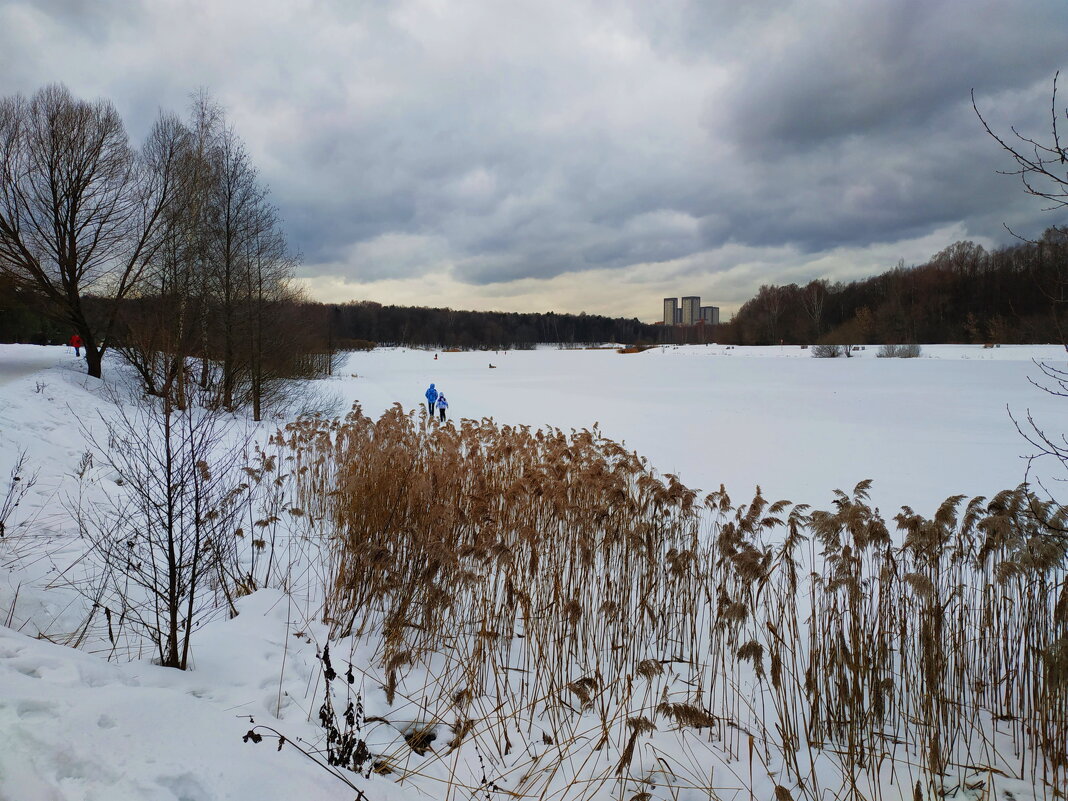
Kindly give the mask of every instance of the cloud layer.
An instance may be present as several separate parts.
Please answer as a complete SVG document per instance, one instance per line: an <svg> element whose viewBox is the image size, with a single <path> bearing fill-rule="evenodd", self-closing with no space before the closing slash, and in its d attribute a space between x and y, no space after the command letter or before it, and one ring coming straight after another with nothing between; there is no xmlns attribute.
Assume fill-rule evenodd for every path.
<svg viewBox="0 0 1068 801"><path fill-rule="evenodd" d="M184 110L191 92L205 86L226 106L281 211L311 292L323 300L362 299L468 308L581 311L657 318L663 295L695 294L730 311L765 283L854 278L929 256L960 237L994 245L1007 239L1002 223L1032 234L1056 222L999 170L1010 166L974 118L969 90L995 125L1015 123L1040 137L1048 128L1049 91L1068 32L1068 9L1062 1L946 0L663 0L546 0L505 4L488 0L291 0L89 3L70 0L0 2L0 94L27 92L60 80L79 95L112 97L138 137L161 107Z"/></svg>

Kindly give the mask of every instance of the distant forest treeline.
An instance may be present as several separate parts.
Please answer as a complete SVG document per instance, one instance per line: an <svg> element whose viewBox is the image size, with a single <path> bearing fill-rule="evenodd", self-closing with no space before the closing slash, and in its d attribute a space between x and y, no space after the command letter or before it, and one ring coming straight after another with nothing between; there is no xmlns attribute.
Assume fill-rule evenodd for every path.
<svg viewBox="0 0 1068 801"><path fill-rule="evenodd" d="M420 347L512 349L532 347L540 343L563 343L568 344L658 342L663 328L635 320L582 314L479 312L437 308L396 306L367 301L338 304L323 304L291 300L286 305L285 319L300 320L303 334L314 339L322 350L341 350L378 345L399 345ZM49 315L47 303L31 293L7 287L0 277L0 342L65 343L71 333ZM131 299L125 302L127 311L120 320L133 314L141 301Z"/></svg>
<svg viewBox="0 0 1068 801"><path fill-rule="evenodd" d="M66 342L73 332L70 325L56 319L56 315L50 312L50 305L36 293L28 289L18 286L10 276L0 273L0 343L60 344Z"/></svg>
<svg viewBox="0 0 1068 801"><path fill-rule="evenodd" d="M479 312L434 308L382 305L371 301L329 306L334 333L344 347L353 340L368 340L376 343L416 346L506 349L532 347L539 343L626 343L658 341L659 327L635 320L583 314Z"/></svg>
<svg viewBox="0 0 1068 801"><path fill-rule="evenodd" d="M1041 239L989 252L973 242L956 242L924 264L907 268L903 263L878 276L849 283L815 280L806 285L762 286L755 297L746 302L730 322L715 326L666 326L646 324L636 320L581 314L483 312L387 305L366 301L334 305L287 300L285 319L300 320L304 332L330 351L377 344L434 347L485 348L525 348L540 343L599 343L672 344L713 342L751 345L789 343L881 344L947 342L996 343L1064 342L1068 328L1068 232L1051 228ZM0 342L65 342L71 333L53 320L47 302L0 279ZM124 304L132 311L138 303L132 298Z"/></svg>
<svg viewBox="0 0 1068 801"><path fill-rule="evenodd" d="M1064 343L1068 325L1068 231L1049 228L1039 242L1029 242L991 252L970 241L957 242L934 256L928 263L912 267L898 266L880 275L846 284L815 280L806 285L762 286L756 296L745 303L730 322L713 333L716 341L743 344L812 343L854 344L949 343Z"/></svg>

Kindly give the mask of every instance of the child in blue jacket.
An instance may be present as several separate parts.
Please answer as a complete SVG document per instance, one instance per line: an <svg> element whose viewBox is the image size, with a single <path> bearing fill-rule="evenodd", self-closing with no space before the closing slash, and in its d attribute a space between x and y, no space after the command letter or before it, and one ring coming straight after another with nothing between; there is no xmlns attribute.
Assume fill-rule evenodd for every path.
<svg viewBox="0 0 1068 801"><path fill-rule="evenodd" d="M446 410L448 407L448 403L443 393L439 393L437 397L436 404L440 414L440 419L443 423L446 419Z"/></svg>

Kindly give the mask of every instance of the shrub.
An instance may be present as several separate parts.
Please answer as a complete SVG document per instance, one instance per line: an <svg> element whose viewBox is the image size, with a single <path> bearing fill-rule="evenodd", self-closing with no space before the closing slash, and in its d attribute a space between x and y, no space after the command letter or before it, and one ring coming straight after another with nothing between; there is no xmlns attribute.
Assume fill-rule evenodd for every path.
<svg viewBox="0 0 1068 801"><path fill-rule="evenodd" d="M816 358L833 358L838 357L844 354L844 346L833 344L817 344L812 347L812 356Z"/></svg>
<svg viewBox="0 0 1068 801"><path fill-rule="evenodd" d="M900 345L892 344L885 344L881 346L877 355L878 358L915 358L921 355L922 350L920 345L913 343Z"/></svg>
<svg viewBox="0 0 1068 801"><path fill-rule="evenodd" d="M96 567L94 600L118 607L121 618L142 631L155 646L159 665L185 670L189 666L190 643L201 614L215 603L212 590L219 589L233 607L227 571L235 547L234 534L242 508L238 503L248 490L237 468L245 446L229 434L234 421L223 409L205 409L194 403L180 411L166 399L144 397L133 403L118 403L116 416L108 421L107 440L99 440L87 431L87 437L100 461L115 477L116 490L107 490L106 502L77 507L76 513L81 533L88 541L88 562Z"/></svg>
<svg viewBox="0 0 1068 801"><path fill-rule="evenodd" d="M10 472L7 488L0 497L0 539L5 536L7 523L22 500L36 482L38 477L38 471L29 471L26 452L20 451Z"/></svg>

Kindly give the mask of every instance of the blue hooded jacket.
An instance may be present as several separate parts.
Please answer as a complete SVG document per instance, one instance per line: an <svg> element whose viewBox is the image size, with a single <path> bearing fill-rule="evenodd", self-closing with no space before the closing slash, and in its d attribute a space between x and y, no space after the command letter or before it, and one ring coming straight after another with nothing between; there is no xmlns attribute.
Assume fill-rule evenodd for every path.
<svg viewBox="0 0 1068 801"><path fill-rule="evenodd" d="M425 394L425 396L429 404L433 404L435 403L439 393L435 388L435 384L431 383Z"/></svg>

